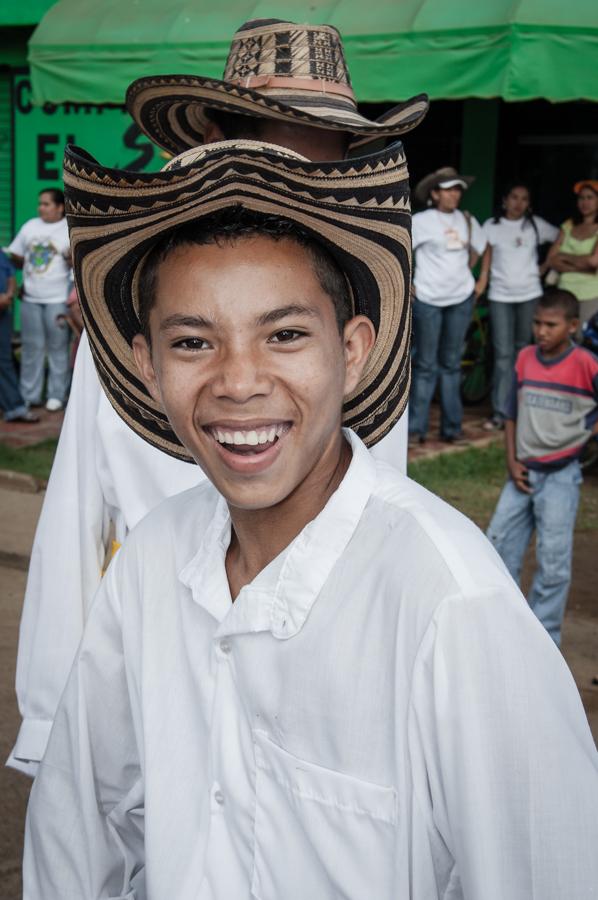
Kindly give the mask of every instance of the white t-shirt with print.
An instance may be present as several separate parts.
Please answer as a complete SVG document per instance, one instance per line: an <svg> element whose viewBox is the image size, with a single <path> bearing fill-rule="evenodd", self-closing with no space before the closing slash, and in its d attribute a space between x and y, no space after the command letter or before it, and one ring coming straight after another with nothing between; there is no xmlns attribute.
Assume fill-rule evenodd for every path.
<svg viewBox="0 0 598 900"><path fill-rule="evenodd" d="M493 301L517 303L527 301L540 296L542 290L538 268L537 253L538 245L556 240L560 230L537 216L533 216L534 227L531 222L524 217L517 220L510 220L502 216L498 223L489 218L482 227L492 250L492 257L488 298Z"/></svg>
<svg viewBox="0 0 598 900"><path fill-rule="evenodd" d="M469 266L469 243L476 253L481 254L486 247L486 238L477 220L471 216L471 241L469 242L469 228L465 215L459 210L445 214L435 208L413 215L412 230L413 249L415 254L415 267L414 286L417 299L428 304L444 307L457 304L467 299L473 291L475 282Z"/></svg>
<svg viewBox="0 0 598 900"><path fill-rule="evenodd" d="M48 223L39 218L33 218L24 224L8 248L9 252L23 258L23 289L24 300L46 304L66 302L68 290L70 267L63 254L69 249L69 239L67 221L64 217L57 222Z"/></svg>

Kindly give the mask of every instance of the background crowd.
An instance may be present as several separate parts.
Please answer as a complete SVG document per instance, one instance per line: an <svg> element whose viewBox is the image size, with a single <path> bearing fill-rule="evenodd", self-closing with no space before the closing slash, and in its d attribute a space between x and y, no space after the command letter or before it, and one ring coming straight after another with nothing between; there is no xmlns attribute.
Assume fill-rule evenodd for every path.
<svg viewBox="0 0 598 900"><path fill-rule="evenodd" d="M583 328L598 310L598 182L591 180L575 183L575 211L559 228L534 214L529 187L516 181L506 187L497 211L482 226L461 205L464 193L474 180L447 166L424 178L415 188L415 199L428 208L413 216L413 245L415 261L413 309L414 324L413 385L410 401L409 431L411 444L426 442L430 404L438 386L441 411L440 438L450 443L461 442L463 413L459 387L463 345L475 301L485 293L489 304L494 361L491 416L484 426L490 431L504 426L517 353L532 340L532 315L545 286L555 286L570 291L580 302L580 323L576 338L581 339ZM476 281L473 271L479 263L479 274Z"/></svg>

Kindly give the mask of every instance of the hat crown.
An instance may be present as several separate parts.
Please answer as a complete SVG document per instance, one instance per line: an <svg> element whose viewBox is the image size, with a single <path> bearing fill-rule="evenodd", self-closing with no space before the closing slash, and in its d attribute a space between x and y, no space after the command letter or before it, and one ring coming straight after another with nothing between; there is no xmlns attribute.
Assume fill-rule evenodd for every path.
<svg viewBox="0 0 598 900"><path fill-rule="evenodd" d="M458 178L459 174L455 168L450 166L445 167L438 168L434 174L439 180L453 178Z"/></svg>
<svg viewBox="0 0 598 900"><path fill-rule="evenodd" d="M329 82L333 84L351 87L350 77L344 54L340 35L336 28L326 25L300 25L290 22L263 19L246 22L233 36L222 80L238 84L248 84L256 78L284 78L305 79L305 89L310 91L309 80Z"/></svg>

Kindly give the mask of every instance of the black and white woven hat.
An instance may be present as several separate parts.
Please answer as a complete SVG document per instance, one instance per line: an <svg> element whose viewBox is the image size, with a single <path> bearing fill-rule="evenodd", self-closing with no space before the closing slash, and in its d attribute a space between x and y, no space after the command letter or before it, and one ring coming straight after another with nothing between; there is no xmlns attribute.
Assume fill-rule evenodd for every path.
<svg viewBox="0 0 598 900"><path fill-rule="evenodd" d="M406 406L410 377L410 315L409 290L411 269L410 214L408 175L402 146L399 142L377 154L334 163L313 163L286 149L253 141L228 141L190 149L174 159L159 173L137 173L104 168L78 147L67 146L64 167L65 196L75 276L89 341L102 385L115 410L146 441L180 459L192 460L175 435L162 408L149 395L139 377L131 347L133 337L140 332L138 287L143 261L152 246L177 227L228 208L242 206L258 215L281 217L292 222L321 242L334 256L349 281L355 313L367 314L375 326L376 340L359 385L345 403L343 421L371 446L384 436Z"/></svg>
<svg viewBox="0 0 598 900"><path fill-rule="evenodd" d="M155 143L167 151L177 154L202 143L208 120L206 108L346 132L353 136L352 149L382 137L396 137L416 127L426 114L429 104L424 93L393 107L377 120L369 120L359 113L344 55L341 36L335 27L324 25L300 25L286 21L261 19L247 22L234 34L222 80L192 75L166 75L143 77L132 83L127 92L127 105L130 113L143 132Z"/></svg>

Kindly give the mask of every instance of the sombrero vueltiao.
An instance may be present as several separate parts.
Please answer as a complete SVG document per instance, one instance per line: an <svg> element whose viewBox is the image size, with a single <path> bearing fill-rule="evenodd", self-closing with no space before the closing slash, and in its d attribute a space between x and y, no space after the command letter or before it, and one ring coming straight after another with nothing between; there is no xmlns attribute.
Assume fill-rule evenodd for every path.
<svg viewBox="0 0 598 900"><path fill-rule="evenodd" d="M293 222L324 244L336 258L350 284L355 312L370 316L378 335L359 386L345 403L343 421L371 445L381 439L403 412L407 400L410 376L409 351L410 325L409 295L411 254L408 174L402 146L399 142L375 155L333 163L311 162L283 148L251 141L228 141L187 150L158 173L137 173L104 168L79 148L68 146L65 153L64 174L66 206L76 282L90 344L102 386L118 414L146 441L180 459L191 459L171 428L163 409L151 399L140 379L131 348L132 339L140 330L137 292L142 263L151 247L176 227L239 204L259 215L278 216Z"/></svg>
<svg viewBox="0 0 598 900"><path fill-rule="evenodd" d="M353 135L352 149L382 137L396 137L416 127L426 114L429 104L424 93L393 107L376 121L370 121L359 113L343 51L341 36L335 27L323 25L303 25L277 20L261 20L246 22L233 37L222 80L192 75L162 75L139 78L129 86L126 102L129 112L144 133L155 143L167 151L177 154L202 143L208 119L205 112L207 108L268 119L348 132Z"/></svg>

